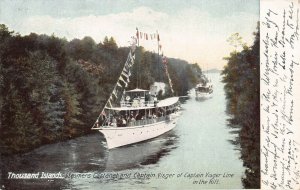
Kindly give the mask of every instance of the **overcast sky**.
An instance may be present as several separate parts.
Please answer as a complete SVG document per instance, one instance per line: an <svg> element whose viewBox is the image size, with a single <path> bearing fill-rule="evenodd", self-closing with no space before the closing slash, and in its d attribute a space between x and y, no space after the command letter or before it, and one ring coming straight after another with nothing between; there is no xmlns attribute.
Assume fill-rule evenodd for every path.
<svg viewBox="0 0 300 190"><path fill-rule="evenodd" d="M183 59L193 63L197 62L202 68L215 68L222 69L226 62L222 58L228 55L232 48L225 40L232 34L238 32L250 46L253 41L253 33L256 29L257 22L259 19L259 0L0 0L0 23L7 25L9 29L24 35L29 34L32 32L40 34L53 34L60 37L65 37L69 40L76 38L82 39L85 36L91 36L98 44L106 36L113 36L116 40L119 46L127 46L131 36L135 35L135 30L137 26L141 32L152 33L159 32L163 51L166 56ZM139 45L145 46L149 51L157 49L155 41L143 41Z"/></svg>

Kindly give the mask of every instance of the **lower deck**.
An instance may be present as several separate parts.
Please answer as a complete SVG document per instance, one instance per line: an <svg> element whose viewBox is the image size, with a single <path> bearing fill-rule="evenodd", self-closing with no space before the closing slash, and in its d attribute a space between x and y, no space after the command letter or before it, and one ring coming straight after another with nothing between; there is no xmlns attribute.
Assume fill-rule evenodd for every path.
<svg viewBox="0 0 300 190"><path fill-rule="evenodd" d="M143 141L153 138L154 138L172 129L176 126L180 114L179 112L177 113L171 114L169 119L166 119L161 121L157 121L153 123L138 126L116 127L107 126L100 129L99 130L105 137L107 142L107 146L109 149L126 145Z"/></svg>

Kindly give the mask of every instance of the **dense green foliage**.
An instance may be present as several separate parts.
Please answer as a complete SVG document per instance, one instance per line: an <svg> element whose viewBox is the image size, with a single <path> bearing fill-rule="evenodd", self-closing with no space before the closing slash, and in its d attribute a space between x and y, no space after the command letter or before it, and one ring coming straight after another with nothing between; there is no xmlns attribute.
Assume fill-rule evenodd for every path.
<svg viewBox="0 0 300 190"><path fill-rule="evenodd" d="M243 178L243 184L245 188L260 188L260 93L260 82L259 84L260 77L259 37L259 30L255 35L255 40L253 46L249 47L244 46L242 52L231 52L230 57L224 58L228 61L227 64L222 72L226 95L228 102L227 108L229 113L232 114L232 119L230 120L231 126L238 129L239 136L238 137L237 142L241 147L241 157L246 168L245 174L245 178Z"/></svg>
<svg viewBox="0 0 300 190"><path fill-rule="evenodd" d="M75 39L69 42L64 39L53 36L31 34L26 36L22 36L11 31L4 25L0 24L0 138L1 154L11 154L25 152L41 145L71 138L89 133L90 129L109 96L119 76L128 54L130 48L118 47L113 38L105 38L102 42L97 44L92 38ZM139 47L136 52L136 62L140 64L134 64L131 81L138 81L139 88L148 88L155 81L167 82L160 57ZM197 64L191 65L182 60L170 59L168 69L173 81L176 94L181 95L189 88L198 83L200 69ZM130 82L129 89L136 87L136 82Z"/></svg>

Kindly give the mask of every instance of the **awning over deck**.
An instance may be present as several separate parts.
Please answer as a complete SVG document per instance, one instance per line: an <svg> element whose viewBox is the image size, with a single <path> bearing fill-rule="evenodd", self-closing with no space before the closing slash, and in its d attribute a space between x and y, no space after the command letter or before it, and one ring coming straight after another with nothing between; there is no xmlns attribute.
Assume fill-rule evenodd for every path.
<svg viewBox="0 0 300 190"><path fill-rule="evenodd" d="M140 89L136 88L136 89L125 91L128 92L145 92L150 90L148 90Z"/></svg>
<svg viewBox="0 0 300 190"><path fill-rule="evenodd" d="M117 111L123 111L134 110L138 110L149 109L156 108L152 106L147 107L149 106L145 107L147 106L143 107L119 107L105 108L107 109Z"/></svg>
<svg viewBox="0 0 300 190"><path fill-rule="evenodd" d="M169 98L162 100L158 102L157 107L164 107L172 105L178 102L179 98L180 97L173 97Z"/></svg>

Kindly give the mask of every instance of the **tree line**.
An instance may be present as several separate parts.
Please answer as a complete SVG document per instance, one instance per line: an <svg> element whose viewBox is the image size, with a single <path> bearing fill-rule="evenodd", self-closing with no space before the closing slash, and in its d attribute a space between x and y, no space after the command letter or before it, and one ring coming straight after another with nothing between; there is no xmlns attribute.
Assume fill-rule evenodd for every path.
<svg viewBox="0 0 300 190"><path fill-rule="evenodd" d="M0 24L0 138L1 154L6 155L27 152L42 145L72 138L90 133L90 129L109 96L119 76L127 57L129 51L129 47L118 47L113 37L105 37L102 42L97 43L90 37L68 41L64 38L60 38L53 35L40 35L33 33L23 36L8 29L4 24ZM167 82L160 56L146 50L142 47L138 47L136 51L136 59L132 71L131 81L140 81L139 88L148 88L155 81ZM185 61L176 59L169 59L168 68L177 95L183 95L200 80L201 70L197 64L189 64ZM136 82L131 82L128 89L135 88Z"/></svg>
<svg viewBox="0 0 300 190"><path fill-rule="evenodd" d="M245 176L242 181L245 188L251 188L260 189L260 47L260 34L259 29L254 33L255 37L254 44L249 47L243 44L243 51L235 51L230 54L230 56L224 59L227 60L227 64L222 72L223 77L223 81L225 84L225 92L227 100L227 110L232 116L230 120L230 124L232 128L237 129L238 137L235 142L235 144L239 145L241 149L241 158L243 161L243 165L246 167Z"/></svg>

